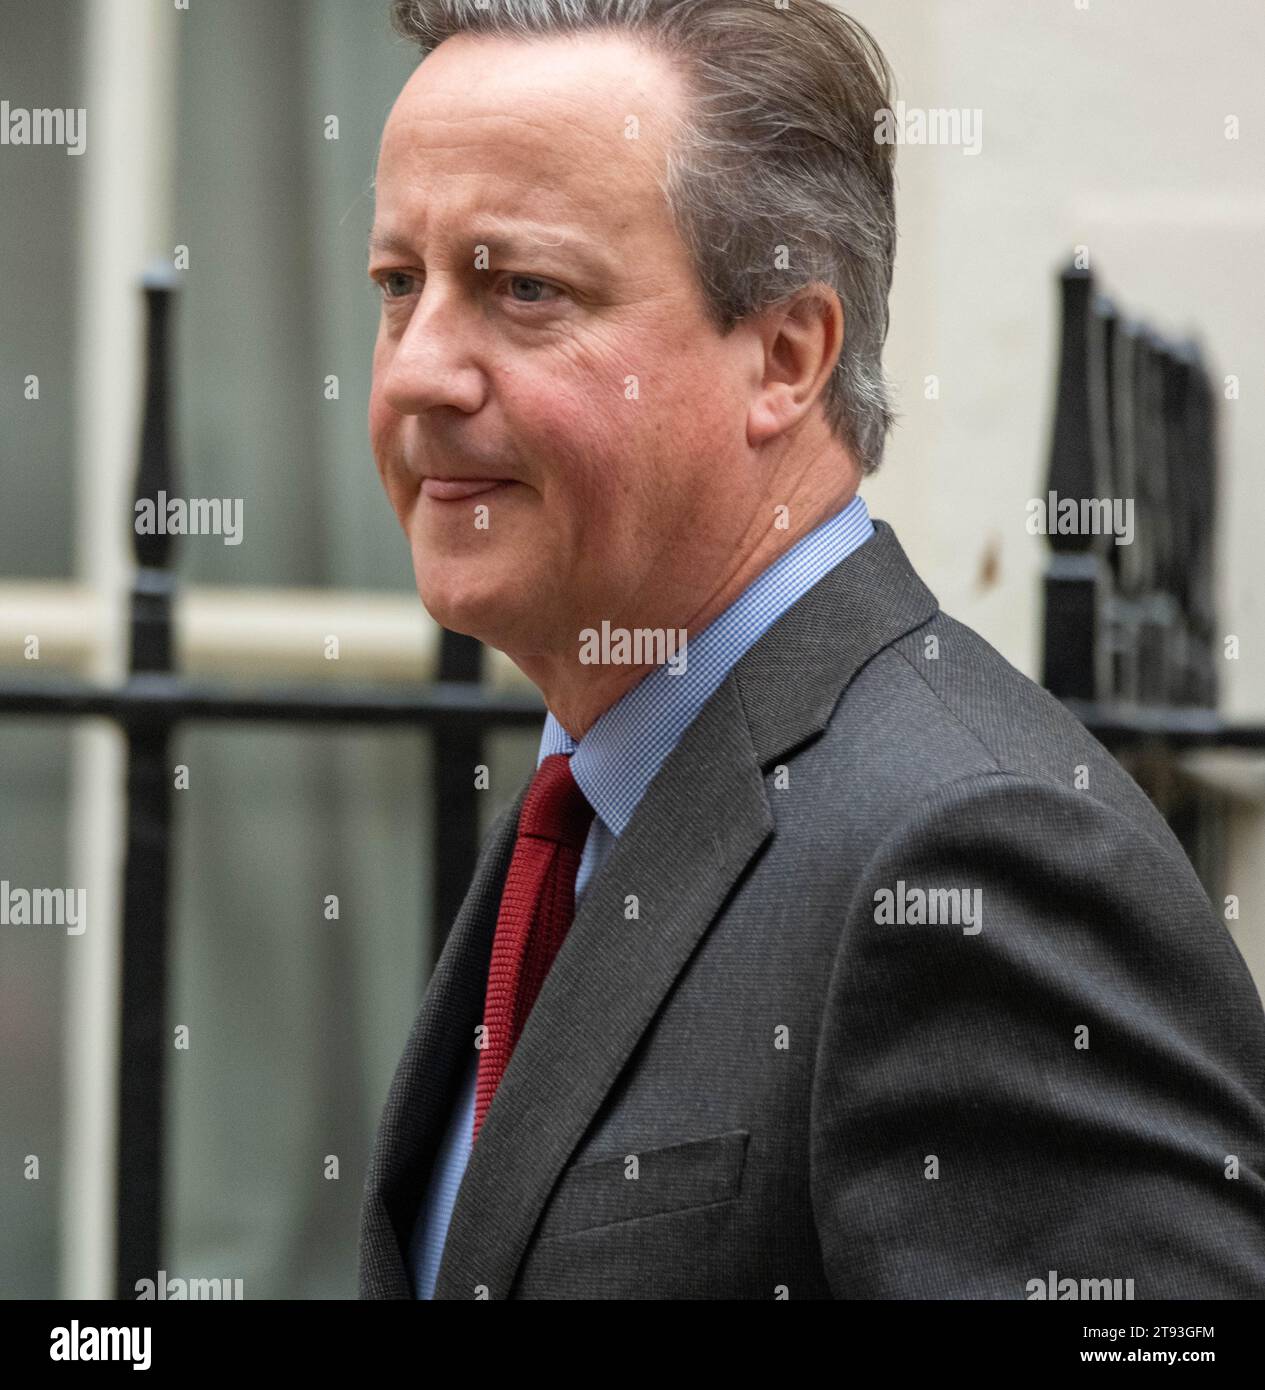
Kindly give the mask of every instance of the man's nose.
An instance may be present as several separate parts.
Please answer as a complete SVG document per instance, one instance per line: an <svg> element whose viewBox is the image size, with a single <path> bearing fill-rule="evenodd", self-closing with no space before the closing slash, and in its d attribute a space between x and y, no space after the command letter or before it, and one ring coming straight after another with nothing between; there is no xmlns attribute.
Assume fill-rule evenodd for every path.
<svg viewBox="0 0 1265 1390"><path fill-rule="evenodd" d="M382 386L387 403L399 414L418 415L439 406L451 406L468 414L479 410L486 392L485 374L475 361L475 345L469 308L464 309L452 289L437 282L439 277L430 278L419 296L407 325L395 348Z"/></svg>

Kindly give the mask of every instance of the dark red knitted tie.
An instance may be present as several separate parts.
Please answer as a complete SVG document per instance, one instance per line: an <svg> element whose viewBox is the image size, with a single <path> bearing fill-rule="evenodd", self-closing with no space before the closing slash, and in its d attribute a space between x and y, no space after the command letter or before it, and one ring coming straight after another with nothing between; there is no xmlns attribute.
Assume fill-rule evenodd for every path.
<svg viewBox="0 0 1265 1390"><path fill-rule="evenodd" d="M478 1063L474 1132L475 1139L528 1016L573 919L575 883L584 844L594 812L573 778L568 754L552 754L542 761L526 793L520 814L517 838L502 895L492 950L483 1020L488 1032Z"/></svg>

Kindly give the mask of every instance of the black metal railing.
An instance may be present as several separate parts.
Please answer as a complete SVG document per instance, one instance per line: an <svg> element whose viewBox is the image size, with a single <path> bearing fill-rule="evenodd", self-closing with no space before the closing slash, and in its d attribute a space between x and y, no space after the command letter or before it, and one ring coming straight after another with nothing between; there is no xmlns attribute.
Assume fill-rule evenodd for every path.
<svg viewBox="0 0 1265 1390"><path fill-rule="evenodd" d="M1193 340L1172 341L1142 322L1124 315L1096 289L1091 272L1072 266L1061 275L1062 335L1046 499L1035 499L1051 551L1044 581L1043 682L1127 767L1164 811L1211 892L1218 870L1218 834L1208 826L1222 814L1218 798L1182 784L1175 771L1178 753L1195 748L1265 749L1265 724L1229 724L1217 711L1224 637L1215 613L1213 547L1218 466L1216 398L1200 348Z"/></svg>
<svg viewBox="0 0 1265 1390"><path fill-rule="evenodd" d="M432 966L470 881L479 846L479 797L474 774L489 730L539 726L545 707L534 694L498 693L481 687L482 648L478 641L443 631L437 681L416 689L282 686L249 690L190 681L174 669L173 617L178 582L172 566L172 536L159 529L139 535L133 527L137 568L131 595L128 678L114 689L67 678L0 682L0 714L61 718L103 716L117 722L126 736L126 839L122 904L122 988L118 1091L116 1292L119 1299L133 1299L138 1279L152 1278L162 1265L163 1095L170 1036L167 1026L169 891L172 854L172 743L178 724L199 720L415 727L435 736ZM146 382L136 499L177 495L171 439L170 334L175 289L168 276L153 273L143 284L147 309Z"/></svg>
<svg viewBox="0 0 1265 1390"><path fill-rule="evenodd" d="M1213 600L1213 541L1217 463L1213 393L1198 345L1191 341L1172 343L1145 325L1120 316L1111 301L1096 293L1089 271L1069 269L1062 274L1062 348L1047 493L1047 533L1052 553L1046 581L1044 684L1059 697L1145 708L1216 709L1220 658ZM1098 503L1130 518L1131 537L1084 523L1113 518Z"/></svg>

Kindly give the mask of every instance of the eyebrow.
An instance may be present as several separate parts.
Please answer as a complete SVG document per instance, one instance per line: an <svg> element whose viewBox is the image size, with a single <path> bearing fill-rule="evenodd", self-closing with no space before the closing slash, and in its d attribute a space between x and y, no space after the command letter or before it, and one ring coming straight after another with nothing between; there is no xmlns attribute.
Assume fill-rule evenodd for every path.
<svg viewBox="0 0 1265 1390"><path fill-rule="evenodd" d="M486 245L491 255L512 257L537 254L543 251L558 251L574 257L594 270L609 273L612 267L610 260L599 243L576 235L565 228L532 222L507 224L505 231L473 229L470 233L470 246ZM399 233L375 228L370 233L368 247L370 254L377 252L412 258L417 254L412 241Z"/></svg>

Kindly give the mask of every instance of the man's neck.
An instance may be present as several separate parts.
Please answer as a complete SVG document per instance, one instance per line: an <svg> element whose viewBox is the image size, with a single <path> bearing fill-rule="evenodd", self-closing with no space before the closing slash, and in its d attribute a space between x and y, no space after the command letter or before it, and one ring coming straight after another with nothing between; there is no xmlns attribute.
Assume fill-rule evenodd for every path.
<svg viewBox="0 0 1265 1390"><path fill-rule="evenodd" d="M550 713L577 743L599 718L657 667L653 665L581 664L574 644L564 652L506 653L541 691ZM855 483L846 493L811 512L802 513L805 519L798 529L769 533L758 543L728 575L719 577L709 597L674 625L693 639L723 614L776 560L824 522L848 506L858 492Z"/></svg>

